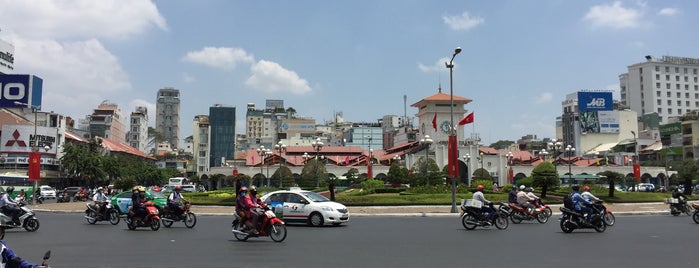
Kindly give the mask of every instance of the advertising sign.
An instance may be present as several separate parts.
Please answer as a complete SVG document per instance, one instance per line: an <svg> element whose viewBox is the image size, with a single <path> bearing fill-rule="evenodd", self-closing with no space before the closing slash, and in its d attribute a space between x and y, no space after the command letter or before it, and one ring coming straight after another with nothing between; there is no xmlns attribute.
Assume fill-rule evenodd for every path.
<svg viewBox="0 0 699 268"><path fill-rule="evenodd" d="M14 75L0 74L0 107L5 108L40 107L41 105L43 80L37 76L31 75ZM17 104L16 102L25 103L23 104Z"/></svg>
<svg viewBox="0 0 699 268"><path fill-rule="evenodd" d="M609 111L613 110L613 101L611 92L584 92L580 91L582 92L578 92L578 108L580 112L587 111Z"/></svg>
<svg viewBox="0 0 699 268"><path fill-rule="evenodd" d="M0 40L0 73L9 74L13 73L14 55L14 46L6 41Z"/></svg>
<svg viewBox="0 0 699 268"><path fill-rule="evenodd" d="M36 135L34 135L34 125L2 125L2 133L0 136L0 150L5 153L10 152L30 152L32 147L36 146L41 148L42 152L45 146L52 148L51 152L55 152L57 142L56 138L57 134L55 128L41 127L36 127Z"/></svg>
<svg viewBox="0 0 699 268"><path fill-rule="evenodd" d="M620 124L619 123L619 113L616 111L587 111L580 113L580 119L581 129L583 133L619 133Z"/></svg>

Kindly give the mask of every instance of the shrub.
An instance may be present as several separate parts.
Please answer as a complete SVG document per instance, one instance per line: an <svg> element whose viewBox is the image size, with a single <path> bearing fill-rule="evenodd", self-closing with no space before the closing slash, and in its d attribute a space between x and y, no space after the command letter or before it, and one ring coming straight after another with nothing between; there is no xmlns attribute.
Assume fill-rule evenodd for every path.
<svg viewBox="0 0 699 268"><path fill-rule="evenodd" d="M361 183L361 187L364 191L366 193L374 193L376 189L382 188L385 186L384 185L383 181L379 180L366 180L362 182Z"/></svg>

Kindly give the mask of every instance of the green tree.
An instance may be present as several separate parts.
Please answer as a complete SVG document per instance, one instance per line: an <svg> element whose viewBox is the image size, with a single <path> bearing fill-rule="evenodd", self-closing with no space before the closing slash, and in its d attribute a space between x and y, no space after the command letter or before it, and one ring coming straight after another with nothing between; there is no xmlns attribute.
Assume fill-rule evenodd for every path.
<svg viewBox="0 0 699 268"><path fill-rule="evenodd" d="M683 160L677 170L677 174L679 178L684 179L683 184L684 182L684 187L685 191L684 194L691 195L692 191L692 181L696 179L699 171L699 167L697 166L697 162L691 159Z"/></svg>
<svg viewBox="0 0 699 268"><path fill-rule="evenodd" d="M623 181L624 175L620 173L612 171L604 171L600 173L597 175L603 176L602 181L606 181L609 185L609 189L608 196L610 197L614 197L615 187L615 183L620 183Z"/></svg>
<svg viewBox="0 0 699 268"><path fill-rule="evenodd" d="M497 149L502 150L508 149L511 145L515 143L514 141L504 140L500 140L492 144L488 147Z"/></svg>
<svg viewBox="0 0 699 268"><path fill-rule="evenodd" d="M444 177L444 173L440 171L439 167L433 159L426 159L425 157L421 157L412 165L412 170L417 170L422 178L422 180L415 178L416 180L413 182L417 185L425 185L427 184L434 185L435 183L440 184L444 183L441 181ZM414 174L417 176L419 174Z"/></svg>
<svg viewBox="0 0 699 268"><path fill-rule="evenodd" d="M408 178L408 172L407 170L396 163L393 163L390 167L388 172L387 175L387 181L392 184L395 185L399 185L403 183L406 183Z"/></svg>
<svg viewBox="0 0 699 268"><path fill-rule="evenodd" d="M535 187L542 187L541 196L543 198L545 198L549 187L555 187L559 185L560 181L556 168L551 162L545 161L538 165L533 169L531 174L532 180L532 185Z"/></svg>
<svg viewBox="0 0 699 268"><path fill-rule="evenodd" d="M293 178L293 174L290 169L286 166L280 166L274 173L271 177L272 181L272 185L276 186L277 187L289 187L294 186L295 183ZM281 180L281 184L280 186L280 182Z"/></svg>
<svg viewBox="0 0 699 268"><path fill-rule="evenodd" d="M318 159L309 159L302 169L300 185L302 187L311 188L316 187L316 185L327 180L327 172L325 167L322 162Z"/></svg>
<svg viewBox="0 0 699 268"><path fill-rule="evenodd" d="M360 174L357 168L351 168L347 171L348 172L342 175L344 176L350 180L351 184L358 184L362 182L362 181L360 178Z"/></svg>
<svg viewBox="0 0 699 268"><path fill-rule="evenodd" d="M472 180L487 180L492 181L492 177L489 172L489 171L483 168L479 168L475 170L474 171L472 175Z"/></svg>

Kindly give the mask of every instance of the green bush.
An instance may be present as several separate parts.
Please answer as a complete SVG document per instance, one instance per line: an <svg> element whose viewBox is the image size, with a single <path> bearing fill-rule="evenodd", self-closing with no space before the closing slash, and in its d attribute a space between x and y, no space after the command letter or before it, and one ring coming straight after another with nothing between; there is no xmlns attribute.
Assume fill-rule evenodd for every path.
<svg viewBox="0 0 699 268"><path fill-rule="evenodd" d="M362 182L361 183L361 187L363 191L365 194L374 193L376 189L382 188L385 186L384 185L383 181L379 180L366 180Z"/></svg>
<svg viewBox="0 0 699 268"><path fill-rule="evenodd" d="M404 191L408 188L377 188L379 189L374 189L374 192L378 194L379 193L399 193Z"/></svg>

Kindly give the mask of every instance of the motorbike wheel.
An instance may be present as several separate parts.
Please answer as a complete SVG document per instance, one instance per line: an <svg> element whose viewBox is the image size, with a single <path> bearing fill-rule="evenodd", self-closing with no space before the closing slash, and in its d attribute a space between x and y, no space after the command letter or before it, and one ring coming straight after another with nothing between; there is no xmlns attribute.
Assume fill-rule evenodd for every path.
<svg viewBox="0 0 699 268"><path fill-rule="evenodd" d="M38 220L34 218L30 218L25 221L24 228L29 232L33 232L37 230L38 230L40 225Z"/></svg>
<svg viewBox="0 0 699 268"><path fill-rule="evenodd" d="M285 225L278 223L273 225L270 229L270 234L269 234L271 239L276 242L281 242L286 238L287 234L287 230Z"/></svg>
<svg viewBox="0 0 699 268"><path fill-rule="evenodd" d="M91 217L91 220L90 218L86 218L86 221L90 224L94 224L98 221L96 220L97 214L90 210L87 214L88 217Z"/></svg>
<svg viewBox="0 0 699 268"><path fill-rule="evenodd" d="M571 217L569 216L564 216L560 221L560 226L561 230L565 233L571 233L574 229L573 225L571 222Z"/></svg>
<svg viewBox="0 0 699 268"><path fill-rule="evenodd" d="M174 222L170 220L165 220L168 219L172 219L172 216L168 213L163 213L161 216L161 220L163 225L167 228L170 228L172 226Z"/></svg>
<svg viewBox="0 0 699 268"><path fill-rule="evenodd" d="M594 223L593 222L595 231L599 232L600 233L604 232L606 230L606 226L607 226L603 220L598 220L598 221Z"/></svg>
<svg viewBox="0 0 699 268"><path fill-rule="evenodd" d="M476 228L476 221L475 217L469 214L464 214L466 215L462 216L462 225L468 230L472 230Z"/></svg>
<svg viewBox="0 0 699 268"><path fill-rule="evenodd" d="M185 226L188 228L192 228L196 225L197 221L196 216L195 214L191 212L187 212L184 216L185 217L184 220Z"/></svg>
<svg viewBox="0 0 699 268"><path fill-rule="evenodd" d="M160 228L160 222L159 220L155 218L151 218L150 221L150 226L151 230L156 231Z"/></svg>
<svg viewBox="0 0 699 268"><path fill-rule="evenodd" d="M511 213L510 219L514 224L518 224L522 222L522 218L520 218L525 216L520 213L522 212L516 211L512 214Z"/></svg>
<svg viewBox="0 0 699 268"><path fill-rule="evenodd" d="M239 234L234 232L234 235L237 240L241 241L245 241L248 239L248 235ZM233 226L234 230L236 230L241 231L241 229L239 227L239 222L240 221L237 220L233 221Z"/></svg>
<svg viewBox="0 0 699 268"><path fill-rule="evenodd" d="M113 225L117 225L120 221L120 219L118 211L115 209L110 209L107 213L109 218L109 222Z"/></svg>
<svg viewBox="0 0 699 268"><path fill-rule="evenodd" d="M542 224L546 223L549 219L549 217L545 212L541 212L536 215L536 217L537 221Z"/></svg>
<svg viewBox="0 0 699 268"><path fill-rule="evenodd" d="M503 230L507 228L509 224L508 218L505 216L498 216L495 220L494 225L495 223L496 228Z"/></svg>
<svg viewBox="0 0 699 268"><path fill-rule="evenodd" d="M129 230L135 230L136 228L136 226L135 221L136 221L133 217L131 221L132 222L128 222L127 220L127 226Z"/></svg>
<svg viewBox="0 0 699 268"><path fill-rule="evenodd" d="M615 222L615 217L611 212L607 212L609 213L604 214L603 218L604 222L607 226L613 226Z"/></svg>
<svg viewBox="0 0 699 268"><path fill-rule="evenodd" d="M547 207L544 209L544 213L545 213L547 218L550 218L552 216L552 212L551 208Z"/></svg>
<svg viewBox="0 0 699 268"><path fill-rule="evenodd" d="M690 204L685 204L684 206L684 210L683 212L687 215L689 215L691 210L690 206L688 205Z"/></svg>
<svg viewBox="0 0 699 268"><path fill-rule="evenodd" d="M699 211L695 211L693 214L693 219L695 223L699 224Z"/></svg>

